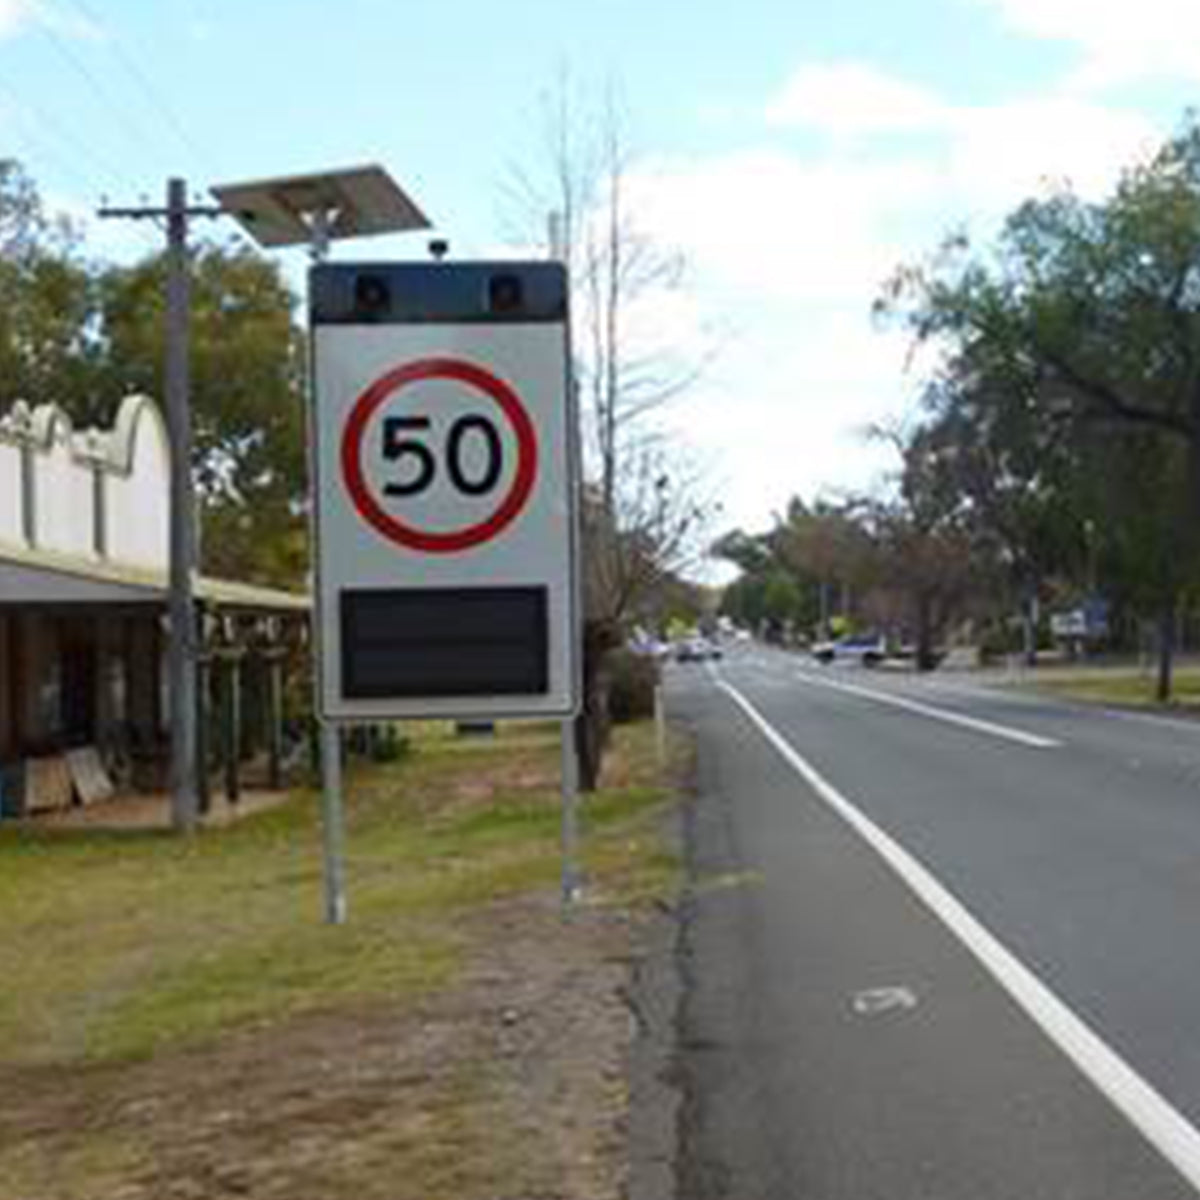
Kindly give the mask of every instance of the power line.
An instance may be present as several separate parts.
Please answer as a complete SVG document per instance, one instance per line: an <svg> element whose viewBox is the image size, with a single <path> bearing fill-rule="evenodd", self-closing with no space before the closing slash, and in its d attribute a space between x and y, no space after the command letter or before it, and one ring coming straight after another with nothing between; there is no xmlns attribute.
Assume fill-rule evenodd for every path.
<svg viewBox="0 0 1200 1200"><path fill-rule="evenodd" d="M81 58L70 49L54 28L43 20L38 23L39 30L67 65L79 75L97 98L111 113L130 140L156 157L160 148L147 138L145 130L131 122ZM127 174L98 153L93 144L75 133L68 124L60 122L45 109L35 107L36 118L77 154L81 155L93 163L112 184L108 189L98 189L103 197L105 191L119 190L127 187ZM138 228L136 236L150 247L159 244L148 229Z"/></svg>
<svg viewBox="0 0 1200 1200"><path fill-rule="evenodd" d="M47 110L22 99L6 84L0 81L0 93L8 99L11 111L26 125L31 116L49 132L70 148L75 155L89 160L93 168L98 170L117 186L123 186L122 174L114 168L112 163L103 158L89 142L73 133L68 126L62 124ZM78 174L78 167L73 165L72 170Z"/></svg>
<svg viewBox="0 0 1200 1200"><path fill-rule="evenodd" d="M83 180L81 160L110 182L108 187L95 189L100 195L128 187L127 172L117 167L88 140L44 108L30 103L0 83L0 91L7 95L14 112L25 129L33 127L54 139L59 149L53 156L75 180ZM84 57L71 47L46 16L37 21L38 30L69 69L78 76L131 143L158 160L166 145L159 127L157 138L142 120L131 120L127 104L90 68ZM149 105L139 107L139 115L148 106L190 157L199 156L211 169L212 159L191 136L166 99L133 57L115 38L104 37L110 50ZM102 35L108 32L103 20L85 0L66 0L89 28ZM139 240L157 241L143 223L136 223ZM46 149L45 138L38 138L41 148Z"/></svg>
<svg viewBox="0 0 1200 1200"><path fill-rule="evenodd" d="M38 23L38 29L54 48L57 53L86 84L99 101L109 109L130 139L142 148L148 148L156 157L160 150L151 139L147 139L145 130L130 120L120 106L115 103L107 89L103 87L85 62L69 48L64 39L48 24L43 21Z"/></svg>
<svg viewBox="0 0 1200 1200"><path fill-rule="evenodd" d="M14 130L21 152L19 156L27 162L36 156L45 156L53 159L59 170L66 174L85 191L97 191L94 178L83 171L74 158L56 150L37 149L29 135L30 120L27 114L21 111L14 105L10 104L6 111L14 120ZM6 89L0 88L0 92L9 100L13 99Z"/></svg>
<svg viewBox="0 0 1200 1200"><path fill-rule="evenodd" d="M51 160L61 172L70 177L84 192L102 196L107 192L118 190L127 185L122 173L90 144L75 134L47 110L20 99L7 84L0 80L0 96L7 101L8 110L15 117L19 129L18 136L28 163L36 158ZM138 227L135 234L148 248L158 249L159 241L148 228Z"/></svg>
<svg viewBox="0 0 1200 1200"><path fill-rule="evenodd" d="M106 44L126 73L130 77L149 103L150 110L156 113L189 153L202 160L214 175L218 174L212 156L196 141L180 119L163 93L154 84L146 72L142 70L130 51L126 49L120 37L114 35L111 39L106 39ZM66 0L86 20L101 31L107 29L103 21L84 0Z"/></svg>

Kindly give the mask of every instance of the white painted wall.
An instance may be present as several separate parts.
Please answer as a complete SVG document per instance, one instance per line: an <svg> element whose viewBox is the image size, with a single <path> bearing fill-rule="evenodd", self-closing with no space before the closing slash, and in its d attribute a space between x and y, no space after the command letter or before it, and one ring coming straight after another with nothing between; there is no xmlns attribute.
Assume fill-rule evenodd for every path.
<svg viewBox="0 0 1200 1200"><path fill-rule="evenodd" d="M34 456L35 544L39 549L46 549L76 557L90 557L93 553L93 487L91 466L77 461L72 448L70 423L64 418L55 421L48 446L38 449Z"/></svg>
<svg viewBox="0 0 1200 1200"><path fill-rule="evenodd" d="M137 414L132 424L129 473L118 471L105 473L107 557L115 562L166 570L168 565L169 459L164 427L157 411L147 403Z"/></svg>
<svg viewBox="0 0 1200 1200"><path fill-rule="evenodd" d="M20 448L15 444L0 440L0 542L19 543L23 540L22 521Z"/></svg>
<svg viewBox="0 0 1200 1200"><path fill-rule="evenodd" d="M20 469L21 445L32 445L34 478L34 548L75 558L96 559L95 472L100 470L104 495L104 558L110 563L166 571L168 560L169 459L164 424L156 407L147 397L129 397L122 403L112 431L76 433L66 415L49 405L33 410L31 421L5 421L0 413L0 543L25 544Z"/></svg>

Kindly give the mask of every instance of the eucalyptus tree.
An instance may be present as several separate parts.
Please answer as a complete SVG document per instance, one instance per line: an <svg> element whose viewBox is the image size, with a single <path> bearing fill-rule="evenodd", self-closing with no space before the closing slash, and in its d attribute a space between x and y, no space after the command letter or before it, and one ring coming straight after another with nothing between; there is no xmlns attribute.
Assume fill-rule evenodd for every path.
<svg viewBox="0 0 1200 1200"><path fill-rule="evenodd" d="M22 398L32 404L54 401L73 409L73 415L90 415L86 408L95 391L95 370L100 351L95 335L95 275L84 258L80 238L70 222L47 212L34 181L14 159L0 159L0 407Z"/></svg>
<svg viewBox="0 0 1200 1200"><path fill-rule="evenodd" d="M195 474L202 518L202 557L207 571L275 583L300 583L307 569L304 392L304 343L294 316L297 302L276 263L248 247L200 243L192 254L190 345ZM108 267L99 277L99 325L103 338L103 374L109 396L135 390L161 396L164 370L164 258L154 255L130 267Z"/></svg>
<svg viewBox="0 0 1200 1200"><path fill-rule="evenodd" d="M939 379L948 408L969 420L993 422L1000 445L1019 445L1020 429L1056 430L1098 461L1112 462L1125 445L1136 449L1142 472L1111 471L1107 498L1113 521L1145 521L1145 484L1155 488L1157 561L1172 564L1155 586L1161 630L1160 695L1169 692L1171 636L1179 600L1200 563L1200 126L1192 115L1149 161L1126 170L1112 194L1100 201L1087 201L1067 187L1021 205L1009 216L995 245L979 252L963 236L950 239L931 263L898 271L876 307L901 319L919 341L936 344L944 353ZM1053 461L1053 450L1034 444L1029 451L1044 462ZM1120 481L1136 478L1139 486L1122 494L1114 490ZM1017 430L1004 426L1018 415Z"/></svg>

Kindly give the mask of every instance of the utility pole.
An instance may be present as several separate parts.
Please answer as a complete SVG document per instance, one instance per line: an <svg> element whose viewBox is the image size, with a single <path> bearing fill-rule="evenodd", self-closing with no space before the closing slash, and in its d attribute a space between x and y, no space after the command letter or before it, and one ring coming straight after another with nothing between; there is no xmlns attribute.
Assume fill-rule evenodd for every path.
<svg viewBox="0 0 1200 1200"><path fill-rule="evenodd" d="M170 636L168 666L170 702L170 774L172 825L179 832L193 832L198 818L196 701L197 675L197 635L192 582L197 562L196 512L191 468L192 430L189 391L189 284L187 236L191 219L214 218L225 213L221 206L188 206L185 180L173 177L167 181L165 206L118 207L102 206L97 215L102 218L166 221L167 267L164 389L171 462L169 528L169 604Z"/></svg>

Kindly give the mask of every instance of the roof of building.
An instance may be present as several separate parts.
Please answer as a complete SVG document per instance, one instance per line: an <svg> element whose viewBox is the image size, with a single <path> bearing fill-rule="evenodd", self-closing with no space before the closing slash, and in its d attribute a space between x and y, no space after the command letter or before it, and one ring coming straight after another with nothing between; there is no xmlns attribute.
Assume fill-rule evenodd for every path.
<svg viewBox="0 0 1200 1200"><path fill-rule="evenodd" d="M108 561L81 558L55 551L0 542L0 579L7 564L23 569L24 590L13 597L27 603L38 602L38 576L46 577L40 598L48 602L91 600L98 602L165 601L168 584L167 576L161 571ZM309 595L198 575L193 583L196 600L219 607L305 613L312 605ZM72 581L91 585L85 591L69 587ZM6 597L0 590L0 603Z"/></svg>
<svg viewBox="0 0 1200 1200"><path fill-rule="evenodd" d="M145 603L165 600L169 568L169 452L162 415L152 399L142 394L124 397L109 428L76 429L69 414L58 405L16 403L0 419L0 604L61 603ZM220 608L302 612L310 608L309 596L245 583L196 576L193 592L199 602Z"/></svg>

